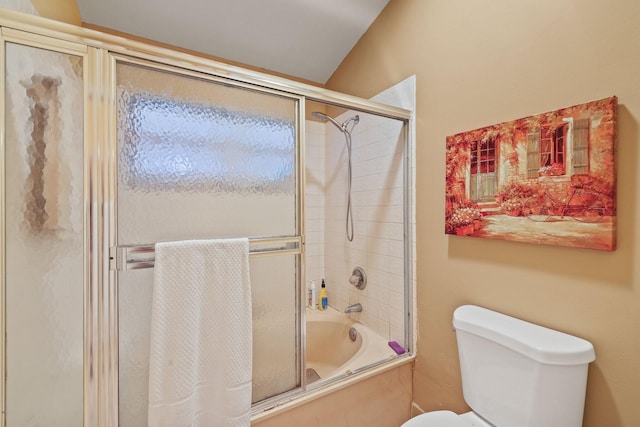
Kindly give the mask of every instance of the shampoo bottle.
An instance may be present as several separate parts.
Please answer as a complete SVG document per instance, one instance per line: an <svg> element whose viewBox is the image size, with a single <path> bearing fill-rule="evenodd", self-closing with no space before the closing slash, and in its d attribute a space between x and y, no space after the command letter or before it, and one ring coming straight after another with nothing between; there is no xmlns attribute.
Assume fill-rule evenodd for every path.
<svg viewBox="0 0 640 427"><path fill-rule="evenodd" d="M323 278L322 282L319 297L319 309L322 310L326 310L328 305L328 299L326 291L325 282Z"/></svg>
<svg viewBox="0 0 640 427"><path fill-rule="evenodd" d="M315 282L314 280L311 280L308 292L309 292L308 300L308 304L311 309L315 309L318 307L317 298L317 292Z"/></svg>

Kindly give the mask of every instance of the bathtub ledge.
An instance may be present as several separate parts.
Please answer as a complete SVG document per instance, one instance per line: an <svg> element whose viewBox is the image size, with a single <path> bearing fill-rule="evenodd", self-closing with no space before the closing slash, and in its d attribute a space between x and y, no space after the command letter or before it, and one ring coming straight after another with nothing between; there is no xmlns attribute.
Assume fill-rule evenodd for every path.
<svg viewBox="0 0 640 427"><path fill-rule="evenodd" d="M290 399L262 409L251 415L251 422L253 423L262 421L327 395L367 379L407 364L412 363L415 359L415 355L411 354L405 354L396 357L392 360L358 373L346 377L310 390L297 394Z"/></svg>

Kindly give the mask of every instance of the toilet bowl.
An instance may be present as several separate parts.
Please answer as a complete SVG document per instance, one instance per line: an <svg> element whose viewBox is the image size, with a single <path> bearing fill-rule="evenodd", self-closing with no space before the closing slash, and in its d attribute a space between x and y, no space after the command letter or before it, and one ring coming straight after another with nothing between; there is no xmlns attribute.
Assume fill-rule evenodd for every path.
<svg viewBox="0 0 640 427"><path fill-rule="evenodd" d="M401 427L492 427L496 426L561 427L582 427L588 366L595 358L593 346L586 340L476 306L466 305L455 309L453 317L453 326L456 333L464 400L473 411L459 415L450 411L435 411L419 415L404 423Z"/></svg>
<svg viewBox="0 0 640 427"><path fill-rule="evenodd" d="M495 427L483 420L478 416L472 412L459 415L450 411L442 410L440 411L428 412L415 417L404 423L401 427Z"/></svg>

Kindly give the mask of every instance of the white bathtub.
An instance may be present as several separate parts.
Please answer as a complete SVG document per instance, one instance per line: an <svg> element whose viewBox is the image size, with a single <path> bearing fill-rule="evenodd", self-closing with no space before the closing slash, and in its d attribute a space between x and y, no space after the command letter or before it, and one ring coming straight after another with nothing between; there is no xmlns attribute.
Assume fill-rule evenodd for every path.
<svg viewBox="0 0 640 427"><path fill-rule="evenodd" d="M397 356L395 352L388 346L387 340L363 325L352 320L346 315L336 310L330 308L325 311L306 309L306 368L314 370L323 381L356 371L360 369ZM353 342L349 336L349 330L353 327L357 332L357 338ZM313 375L311 381L318 379Z"/></svg>
<svg viewBox="0 0 640 427"><path fill-rule="evenodd" d="M306 367L314 370L321 378L307 384L307 388L303 393L294 395L288 399L264 406L252 414L252 427L279 427L285 425L307 425L305 421L322 419L326 414L337 406L343 405L345 397L353 400L357 408L352 410L369 412L374 411L394 412L398 406L389 407L389 402L398 399L397 390L402 389L407 397L407 406L410 406L412 369L406 367L415 359L412 354L397 355L388 345L387 339L377 334L365 326L354 321L339 311L330 308L326 311L306 310ZM351 341L348 335L351 326L357 330L358 336L355 342ZM376 390L375 403L371 406L371 387ZM388 386L395 382L396 386Z"/></svg>

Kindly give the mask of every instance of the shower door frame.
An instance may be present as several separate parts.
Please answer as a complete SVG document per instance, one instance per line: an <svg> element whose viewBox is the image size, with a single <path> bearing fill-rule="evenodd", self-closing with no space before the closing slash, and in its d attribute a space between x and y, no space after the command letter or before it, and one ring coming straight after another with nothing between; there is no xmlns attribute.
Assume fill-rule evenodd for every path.
<svg viewBox="0 0 640 427"><path fill-rule="evenodd" d="M290 249L265 252L257 256L275 256L289 254L296 254L296 286L295 299L297 323L295 333L299 343L296 350L296 376L299 380L300 386L261 401L257 405L268 405L272 400L301 393L305 388L304 362L305 358L304 331L304 315L305 301L303 294L305 256L304 233L305 227L304 208L304 157L303 148L304 120L299 119L304 116L305 105L303 96L249 83L240 82L215 74L210 70L194 70L177 61L161 61L130 54L125 55L115 52L109 52L107 65L110 74L107 79L111 82L108 103L104 106L105 115L108 119L107 127L110 131L109 158L114 159L109 165L109 188L113 190L109 197L110 203L109 221L110 235L110 270L109 283L114 292L113 296L116 306L111 316L117 318L118 284L118 259L117 255L119 248L117 238L118 187L117 142L116 67L118 63L143 67L152 70L182 77L193 77L204 81L281 97L291 100L295 103L295 174L295 236L262 236L265 242L273 241L278 246L280 238L299 239L300 244L296 250ZM119 343L119 330L116 322L112 335L114 342ZM200 236L205 239L213 236Z"/></svg>
<svg viewBox="0 0 640 427"><path fill-rule="evenodd" d="M269 91L300 100L296 120L298 151L299 198L296 204L301 241L299 279L299 308L304 318L303 285L305 281L304 188L305 104L307 100L347 109L369 113L402 121L405 135L404 169L405 181L404 209L405 251L405 333L410 352L415 344L414 323L412 247L415 243L412 227L414 158L409 158L409 148L414 145L413 125L414 117L412 111L329 90L324 88L230 65L202 57L32 15L1 8L0 23L3 44L0 50L0 68L4 73L4 35L10 34L21 40L23 44L41 43L40 47L61 51L72 44L85 45L84 70L84 144L85 150L84 227L85 254L84 319L84 408L83 422L85 427L116 427L118 423L118 337L116 271L111 269L113 261L109 250L116 244L115 225L116 164L115 149L115 56L154 62L238 85ZM0 332L3 337L0 341L0 410L0 427L5 425L6 348L5 289L4 174L0 174ZM0 90L3 100L0 109L0 124L4 125L4 77ZM0 156L4 159L5 136L3 125L0 134ZM304 358L304 322L301 322L302 352ZM302 391L305 387L305 376L301 375Z"/></svg>

